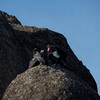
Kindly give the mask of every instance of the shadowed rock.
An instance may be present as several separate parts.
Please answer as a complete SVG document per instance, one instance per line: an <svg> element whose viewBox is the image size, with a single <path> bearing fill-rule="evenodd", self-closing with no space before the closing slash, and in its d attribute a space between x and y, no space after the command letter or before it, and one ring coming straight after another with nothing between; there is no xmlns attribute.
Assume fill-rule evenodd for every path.
<svg viewBox="0 0 100 100"><path fill-rule="evenodd" d="M0 99L2 99L4 93L6 89L7 89L4 98L7 98L6 95L10 97L10 93L9 89L11 89L12 92L14 88L11 82L13 79L15 83L17 82L16 86L14 85L15 87L19 85L20 87L20 85L17 80L15 79L17 75L25 71L27 71L24 73L34 70L34 69L27 70L28 68L29 61L32 59L32 53L34 48L38 48L39 50L44 49L45 49L47 44L50 43L56 46L58 46L67 54L66 61L66 65L64 69L65 69L69 72L68 73L75 75L78 79L75 82L74 88L71 90L71 91L76 93L77 95L77 91L73 91L76 89L73 89L76 88L80 85L76 86L76 83L80 84L79 80L80 81L81 79L82 89L80 87L79 90L80 92L84 94L83 88L84 89L85 89L84 84L85 83L87 84L87 88L95 98L95 93L97 97L97 86L95 81L88 69L83 65L81 61L79 61L77 57L74 54L67 42L64 36L56 32L50 30L46 28L40 28L28 26L23 26L17 19L17 18L4 12L1 12L0 10ZM64 66L60 66L59 70L61 70L60 68ZM19 76L23 77L24 72L22 75L23 76L19 75ZM65 76L70 78L72 76ZM74 82L74 79L72 77L72 81ZM32 87L34 87L33 82L31 85L33 85ZM36 69L39 71L40 71L38 68ZM89 94L86 91L87 95ZM21 78L17 78L18 80ZM65 84L69 84L69 85L71 84L67 83ZM51 97L52 99L52 95L53 95L52 93ZM26 74L24 75L28 76ZM22 81L24 82L26 80ZM22 83L23 86L24 83ZM46 90L47 94L49 91L47 92ZM25 90L20 90L23 91ZM11 95L13 96L12 93ZM50 96L49 93L48 95ZM56 70L55 68L54 70ZM49 69L48 71L50 71ZM66 73L65 71L64 73ZM42 75L41 77L43 77ZM36 84L35 82L34 84ZM10 87L9 85L10 83ZM73 100L72 98L71 100ZM79 100L81 100L80 98ZM48 66L47 67L48 69ZM55 74L56 76L56 73ZM7 88L8 87L8 90ZM69 93L70 95L70 92ZM23 95L24 97L24 94Z"/></svg>

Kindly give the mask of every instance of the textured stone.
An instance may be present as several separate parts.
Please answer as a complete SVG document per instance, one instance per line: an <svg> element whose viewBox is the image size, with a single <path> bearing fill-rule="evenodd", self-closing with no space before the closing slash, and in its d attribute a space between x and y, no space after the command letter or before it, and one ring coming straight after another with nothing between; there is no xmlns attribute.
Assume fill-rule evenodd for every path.
<svg viewBox="0 0 100 100"><path fill-rule="evenodd" d="M84 95L84 91L87 93L88 96L88 93L86 92L86 90L83 91L82 89L85 89L84 84L85 83L89 86L86 87L89 89L90 94L92 94L93 96L95 96L95 92L97 96L97 86L95 81L90 72L89 71L83 64L81 61L78 60L78 58L75 55L68 44L65 38L62 34L55 32L48 29L47 28L37 28L37 27L32 27L32 26L24 26L20 23L20 21L15 17L11 15L9 15L7 13L0 11L0 99L2 99L3 96L4 95L5 91L7 89L7 92L5 92L9 94L9 96L11 95L9 94L10 93L9 90L10 88L9 87L11 87L11 89L13 89L13 86L11 85L12 84L11 82L14 80L15 82L18 81L15 79L17 75L24 72L27 73L28 65L29 65L29 62L32 59L32 53L34 48L38 48L40 51L41 49L46 49L46 45L49 43L53 44L53 45L57 46L60 48L68 55L66 56L66 61L65 61L66 66L65 67L64 69L66 69L68 72L73 73L73 75L75 75L78 79L75 81L75 85L74 85L74 80L72 78L73 86L74 86L71 91L73 91L73 94L75 96L75 94L77 94L78 91L75 90L75 88L79 89L80 92L82 93L83 92ZM79 85L81 85L82 84L82 89L80 87L78 88ZM79 84L80 82L79 81L81 80L82 81L81 84ZM78 82L78 84L79 84L77 87L76 84ZM62 68L63 66L60 66L60 68ZM40 70L37 67L38 71ZM29 71L31 71L31 69ZM31 85L33 85L33 83ZM16 84L18 86L18 84ZM9 88L7 89L7 87ZM13 90L11 90L12 92ZM93 91L92 93L91 91ZM5 96L7 95L5 94ZM58 69L61 70L61 69ZM56 73L55 73L56 76ZM80 80L77 80L80 79Z"/></svg>
<svg viewBox="0 0 100 100"><path fill-rule="evenodd" d="M60 67L62 66L56 67L54 67L42 65L41 66L37 66L26 71L26 72L19 75L17 77L15 80L13 80L7 89L4 96L2 100L86 100L99 100L98 94L92 90L93 89L89 87L88 84L83 81L76 76L71 72L62 68Z"/></svg>

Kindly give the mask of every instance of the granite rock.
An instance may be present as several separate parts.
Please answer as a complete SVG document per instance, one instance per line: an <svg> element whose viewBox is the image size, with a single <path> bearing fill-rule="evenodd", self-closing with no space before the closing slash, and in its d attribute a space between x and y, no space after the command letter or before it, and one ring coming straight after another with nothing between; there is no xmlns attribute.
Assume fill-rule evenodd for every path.
<svg viewBox="0 0 100 100"><path fill-rule="evenodd" d="M26 81L27 75L31 75L32 71L36 70L34 68L30 69L28 69L29 62L32 58L32 53L34 48L38 48L39 50L44 49L45 49L47 44L50 43L60 48L67 54L65 64L67 65L63 68L68 71L67 72L68 74L72 74L76 76L74 77L77 77L77 80L73 79L74 78L71 79L71 76L67 76L66 71L64 72L61 71L61 70L63 66L61 64L59 70L62 74L62 75L60 74L62 76L65 78L63 81L61 78L61 84L60 84L57 85L57 88L59 88L57 92L56 87L54 88L53 92L56 91L55 95L60 98L59 94L60 95L58 91L63 90L61 93L62 96L64 91L61 86L62 83L65 87L64 88L66 91L66 85L70 86L68 88L72 86L72 89L67 91L70 93L68 94L73 93L73 94L72 98L78 93L77 88L81 93L80 97L85 91L86 93L86 95L90 95L91 94L92 96L97 98L98 91L97 90L97 86L95 81L89 70L87 68L76 56L71 49L65 37L61 34L48 29L49 28L40 28L33 26L23 26L19 20L14 16L8 14L4 12L0 11L0 99L2 99L2 97L7 100L7 95L9 99L11 97L15 95L11 94L14 88L15 89L17 86L19 90L20 85L22 84L22 88L23 86L25 81ZM38 95L44 96L45 92L47 92L45 99L50 97L50 98L54 97L54 94L49 94L49 87L48 86L44 88L46 89L47 87L48 91L48 93L47 90L42 93L44 94L41 93L37 95L37 99L38 99ZM32 83L33 84L29 83L32 87L31 94L34 89L34 86L33 81L37 82L36 81L33 76L32 80L33 79ZM20 93L26 91L27 93L27 89L31 87L28 84L25 89L24 87L23 90L20 91ZM53 70L51 69L50 68L51 66L44 65L42 68L48 68L50 69L46 71L48 72ZM39 71L42 72L40 71L41 67L39 66L34 67ZM37 72L37 76L41 78L45 77L44 76L40 76ZM17 90L16 92L16 97L22 94L17 94L18 93L19 93ZM22 77L26 79L24 80L22 79L21 83L19 82ZM47 75L48 76L46 81L49 80L49 72ZM64 80L67 78L68 78L69 81L67 81L68 83ZM52 84L50 83L50 89L55 85L51 86ZM56 80L57 76L55 77L53 76L58 83L58 80ZM42 92L42 85L42 83L40 87L41 89ZM22 76L25 74L26 76L26 78ZM72 80L72 85L69 84ZM84 84L86 84L87 87L85 88ZM36 92L40 91L37 88ZM66 76L64 76L63 75L63 73L66 74ZM44 82L43 84L49 84ZM25 94L23 93L22 98ZM52 69L55 70L57 69L55 68ZM41 74L45 74L43 70L43 73ZM86 91L90 92L88 94ZM43 97L41 97L41 100L42 100ZM27 95L25 96L28 96L28 94L26 93ZM93 99L89 99L87 100L91 100ZM59 75L58 79L60 77ZM40 84L39 81L38 84ZM48 97L47 97L48 95L50 96ZM72 100L74 100L73 99L69 99ZM56 71L55 74L56 76ZM63 97L66 98L68 97ZM100 99L95 99L98 100ZM18 78L17 76L18 74ZM81 83L80 81L81 79ZM74 84L75 82L75 86ZM81 88L82 86L82 90ZM75 89L76 87L76 91ZM83 90L84 88L84 92Z"/></svg>

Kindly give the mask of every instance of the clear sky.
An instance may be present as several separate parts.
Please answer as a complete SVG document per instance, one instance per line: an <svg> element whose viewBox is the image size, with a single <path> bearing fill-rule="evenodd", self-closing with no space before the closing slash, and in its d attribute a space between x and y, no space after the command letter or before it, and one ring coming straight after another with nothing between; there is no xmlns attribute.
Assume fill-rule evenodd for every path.
<svg viewBox="0 0 100 100"><path fill-rule="evenodd" d="M80 60L82 60L85 66L86 64L87 68L89 68L97 83L99 91L99 95L100 93L100 0L0 0L0 10L5 11L16 16L22 23L22 24L27 25L42 27L46 27L52 30L62 33L67 39L70 45L74 52Z"/></svg>

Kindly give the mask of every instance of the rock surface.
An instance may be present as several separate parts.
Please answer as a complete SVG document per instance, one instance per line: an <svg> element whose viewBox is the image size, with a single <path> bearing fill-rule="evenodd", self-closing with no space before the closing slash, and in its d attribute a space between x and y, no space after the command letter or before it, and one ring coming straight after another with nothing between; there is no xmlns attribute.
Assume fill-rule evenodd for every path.
<svg viewBox="0 0 100 100"><path fill-rule="evenodd" d="M29 100L31 100L34 96L35 100L85 100L81 97L92 97L94 98L89 98L86 100L98 100L99 96L97 90L97 86L95 81L88 69L82 64L74 54L67 42L64 36L56 32L50 30L46 28L40 28L28 26L24 26L19 22L15 16L9 15L7 13L0 11L0 99L7 100L16 100L20 99L23 100L27 100L26 98L30 98ZM32 52L34 48L43 49L45 49L48 43L58 46L67 54L66 61L66 67L63 69L67 71L62 71L63 66L59 66L59 70L50 66L45 66L47 65L41 66L37 66L31 69L28 69L28 66L29 62L32 58ZM37 85L40 89L36 88L36 83ZM74 99L76 98L80 98L82 99ZM19 76L16 78L17 74ZM56 83L51 83L55 81ZM29 82L26 80L30 80ZM40 81L38 80L41 79Z"/></svg>
<svg viewBox="0 0 100 100"><path fill-rule="evenodd" d="M62 68L60 68L61 66L55 68L50 66L40 65L42 66L37 66L28 70L20 75L18 75L16 79L12 81L5 93L4 98L1 100L86 100L97 100L99 99L97 94L90 88L89 87L86 83L78 78L71 72ZM92 95L93 94L95 95Z"/></svg>

